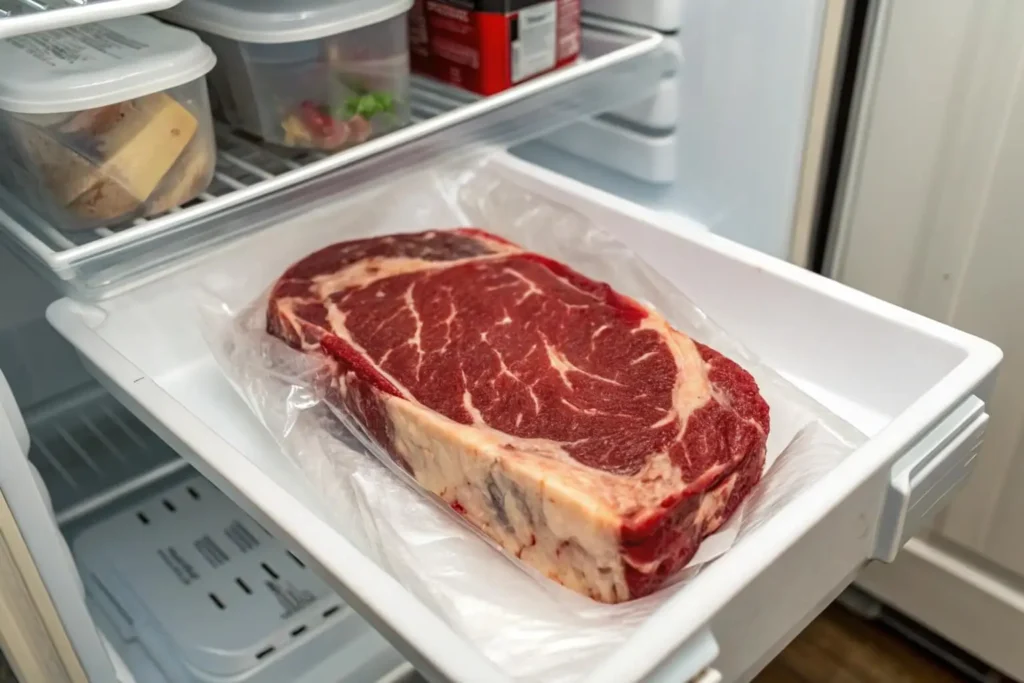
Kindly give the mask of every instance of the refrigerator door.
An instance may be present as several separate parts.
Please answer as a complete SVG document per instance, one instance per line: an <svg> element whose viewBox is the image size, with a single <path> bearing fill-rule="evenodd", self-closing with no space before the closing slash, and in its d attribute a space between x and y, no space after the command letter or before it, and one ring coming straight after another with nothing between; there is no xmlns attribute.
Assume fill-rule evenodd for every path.
<svg viewBox="0 0 1024 683"><path fill-rule="evenodd" d="M1017 634L1024 632L1024 498L1019 494L1024 483L1024 318L1021 313L1024 199L1019 182L1024 170L1024 7L1014 3L964 3L954 0L923 3L879 2L881 26L863 68L838 212L832 228L828 273L846 284L999 343L1006 353L1005 369L994 389L992 419L974 474L962 492L893 565L870 568L859 581L862 587L1013 678L1024 679L1024 657Z"/></svg>

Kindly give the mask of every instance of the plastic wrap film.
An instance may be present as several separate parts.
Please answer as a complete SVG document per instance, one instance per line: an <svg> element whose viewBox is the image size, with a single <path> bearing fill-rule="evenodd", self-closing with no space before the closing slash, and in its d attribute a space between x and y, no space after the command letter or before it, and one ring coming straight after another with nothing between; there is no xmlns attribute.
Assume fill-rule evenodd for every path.
<svg viewBox="0 0 1024 683"><path fill-rule="evenodd" d="M571 681L579 678L671 596L687 589L688 580L776 511L835 467L862 439L858 432L756 359L654 269L578 212L536 196L493 171L486 160L407 175L347 204L341 216L282 247L280 262L239 265L238 273L221 273L204 284L201 305L205 336L225 374L281 446L282 456L294 460L323 499L341 532L516 680ZM570 591L506 553L434 495L424 491L343 409L324 399L315 377L325 369L323 358L295 350L267 332L268 289L289 264L316 249L337 241L462 226L478 227L557 260L661 313L675 328L731 358L752 374L770 408L771 425L762 480L720 530L704 539L690 563L653 594L619 604L604 604Z"/></svg>

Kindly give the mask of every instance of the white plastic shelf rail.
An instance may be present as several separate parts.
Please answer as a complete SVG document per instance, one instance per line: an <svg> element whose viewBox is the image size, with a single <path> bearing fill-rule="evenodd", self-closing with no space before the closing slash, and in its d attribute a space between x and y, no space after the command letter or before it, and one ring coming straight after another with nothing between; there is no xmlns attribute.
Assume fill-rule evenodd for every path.
<svg viewBox="0 0 1024 683"><path fill-rule="evenodd" d="M116 18L159 11L176 5L181 0L0 0L0 39Z"/></svg>
<svg viewBox="0 0 1024 683"><path fill-rule="evenodd" d="M78 299L102 299L122 291L127 282L155 276L165 266L214 243L260 228L337 194L340 188L349 189L409 167L469 152L483 144L507 144L533 138L592 114L623 105L622 92L633 93L638 101L654 92L665 70L674 68L676 58L659 33L603 20L585 20L581 57L580 62L484 99L429 80L415 77L412 90L413 125L334 155L275 149L222 128L217 132L219 151L214 182L203 195L186 205L158 217L125 225L73 233L62 233L0 188L0 234L65 293Z"/></svg>

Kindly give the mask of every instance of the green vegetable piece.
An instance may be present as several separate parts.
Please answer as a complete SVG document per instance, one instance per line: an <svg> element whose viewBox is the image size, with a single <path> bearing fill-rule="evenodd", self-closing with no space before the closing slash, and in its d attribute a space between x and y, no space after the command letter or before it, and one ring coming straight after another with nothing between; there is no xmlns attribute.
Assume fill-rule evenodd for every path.
<svg viewBox="0 0 1024 683"><path fill-rule="evenodd" d="M393 96L389 93L385 92L382 92L372 95L376 101L381 112L393 113L395 108Z"/></svg>
<svg viewBox="0 0 1024 683"><path fill-rule="evenodd" d="M356 95L346 99L343 105L334 109L334 118L349 119L355 116L360 116L369 119L379 114L393 114L395 110L395 102L393 96L388 93L369 93L371 94Z"/></svg>
<svg viewBox="0 0 1024 683"><path fill-rule="evenodd" d="M364 117L368 119L372 117L376 112L377 108L377 104L373 97L368 95L366 95L359 98L356 110L356 114Z"/></svg>

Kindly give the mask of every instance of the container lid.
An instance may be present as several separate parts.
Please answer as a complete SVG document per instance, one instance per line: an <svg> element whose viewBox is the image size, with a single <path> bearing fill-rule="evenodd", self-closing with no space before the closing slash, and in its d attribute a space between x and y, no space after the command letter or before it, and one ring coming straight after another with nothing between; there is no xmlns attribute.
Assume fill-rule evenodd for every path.
<svg viewBox="0 0 1024 683"><path fill-rule="evenodd" d="M0 41L0 109L18 113L37 114L76 111L109 105L171 88L202 77L212 69L216 60L211 50L194 34L162 23L150 17L134 16L105 22L24 35Z"/></svg>
<svg viewBox="0 0 1024 683"><path fill-rule="evenodd" d="M284 43L311 40L351 31L391 19L408 11L412 6L413 0L185 0L176 6L160 13L161 17L190 28L203 31L237 41L256 43Z"/></svg>

